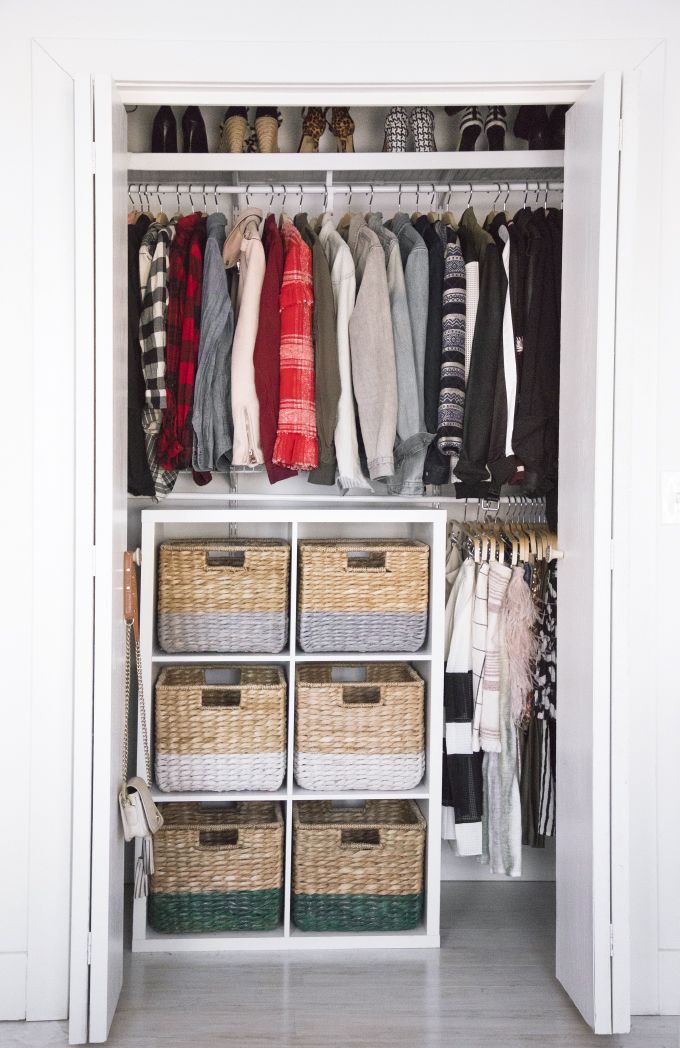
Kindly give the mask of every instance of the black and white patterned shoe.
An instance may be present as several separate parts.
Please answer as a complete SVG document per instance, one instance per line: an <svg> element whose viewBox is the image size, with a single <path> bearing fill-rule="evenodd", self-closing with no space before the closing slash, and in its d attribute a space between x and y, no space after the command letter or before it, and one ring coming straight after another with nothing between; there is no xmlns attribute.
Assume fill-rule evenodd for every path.
<svg viewBox="0 0 680 1048"><path fill-rule="evenodd" d="M425 106L416 106L412 111L410 117L410 124L414 139L414 149L418 152L427 152L436 151L436 146L434 138L434 114L432 110Z"/></svg>
<svg viewBox="0 0 680 1048"><path fill-rule="evenodd" d="M409 132L408 120L405 108L401 106L392 106L385 120L384 131L385 131L383 147L383 152L406 152Z"/></svg>
<svg viewBox="0 0 680 1048"><path fill-rule="evenodd" d="M488 142L489 150L494 151L502 151L504 148L504 139L507 126L506 111L504 106L489 106L484 126Z"/></svg>
<svg viewBox="0 0 680 1048"><path fill-rule="evenodd" d="M463 111L460 122L460 129L461 135L459 145L459 151L474 151L477 139L482 130L483 124L480 109L475 106L468 106Z"/></svg>

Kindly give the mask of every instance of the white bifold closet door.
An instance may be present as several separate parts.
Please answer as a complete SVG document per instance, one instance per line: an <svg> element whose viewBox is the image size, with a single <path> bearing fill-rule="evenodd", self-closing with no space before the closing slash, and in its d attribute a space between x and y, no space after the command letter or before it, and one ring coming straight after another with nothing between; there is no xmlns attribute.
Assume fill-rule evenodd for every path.
<svg viewBox="0 0 680 1048"><path fill-rule="evenodd" d="M611 874L610 648L611 644L610 568L612 441L620 91L620 77L609 74L582 95L567 115L560 435L560 541L567 554L559 569L558 668L559 721L557 818L557 975L588 1023L599 1032L611 1032L613 984L610 945L612 898L617 889ZM94 83L95 174L94 217L96 384L96 575L95 579L91 898L81 902L91 908L91 966L89 970L89 1041L106 1040L122 985L124 855L117 800L121 771L124 657L122 554L126 546L127 313L126 120L124 109L109 78L101 76ZM75 745L89 745L89 739L75 739Z"/></svg>
<svg viewBox="0 0 680 1048"><path fill-rule="evenodd" d="M106 1041L123 983L124 844L118 807L122 763L124 699L123 554L127 545L127 136L125 110L109 77L96 77L94 84L94 238L95 374L96 392L94 430L96 482L94 504L95 556L91 872L90 926L91 930L88 1039L92 1042Z"/></svg>
<svg viewBox="0 0 680 1048"><path fill-rule="evenodd" d="M565 153L559 469L559 541L565 555L558 568L557 647L557 844L556 875L557 909L556 975L591 1027L598 1033L613 1033L613 914L620 910L613 897L618 885L612 878L611 781L611 570L614 371L621 78L609 73L584 93L567 113ZM626 804L628 800L617 791L616 804Z"/></svg>

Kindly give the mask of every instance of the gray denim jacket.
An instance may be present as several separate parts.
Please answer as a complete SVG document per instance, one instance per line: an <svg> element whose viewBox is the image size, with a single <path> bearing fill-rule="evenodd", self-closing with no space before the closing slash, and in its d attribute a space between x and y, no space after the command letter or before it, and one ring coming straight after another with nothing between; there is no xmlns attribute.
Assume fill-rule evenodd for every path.
<svg viewBox="0 0 680 1048"><path fill-rule="evenodd" d="M385 224L386 229L396 236L400 250L410 323L417 391L418 417L418 434L422 439L422 443L408 455L402 457L401 448L397 450L395 465L395 476L390 483L390 494L423 494L423 473L427 447L433 438L426 430L424 419L424 374L429 285L429 266L427 246L407 215L400 212Z"/></svg>
<svg viewBox="0 0 680 1048"><path fill-rule="evenodd" d="M423 454L431 438L420 424L418 385L413 339L407 297L404 271L398 239L394 232L384 225L381 213L373 213L366 217L368 225L376 234L384 250L394 345L398 393L397 440L395 448L395 474L389 481L390 492L394 494L416 495L423 493L422 472Z"/></svg>
<svg viewBox="0 0 680 1048"><path fill-rule="evenodd" d="M192 464L195 471L228 471L232 452L231 385L231 356L234 328L234 318L222 253L225 237L225 215L215 212L207 217L207 236L204 258L200 339L194 393L192 420L194 434Z"/></svg>

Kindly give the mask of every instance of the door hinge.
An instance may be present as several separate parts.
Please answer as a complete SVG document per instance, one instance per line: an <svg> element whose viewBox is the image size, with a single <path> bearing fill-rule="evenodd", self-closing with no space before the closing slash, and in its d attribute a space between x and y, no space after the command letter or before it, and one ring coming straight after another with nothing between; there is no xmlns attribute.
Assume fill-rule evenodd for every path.
<svg viewBox="0 0 680 1048"><path fill-rule="evenodd" d="M97 552L96 547L94 544L92 547L92 578L96 577L97 571Z"/></svg>
<svg viewBox="0 0 680 1048"><path fill-rule="evenodd" d="M93 175L96 171L96 144L93 140L91 143L91 168Z"/></svg>
<svg viewBox="0 0 680 1048"><path fill-rule="evenodd" d="M610 956L614 956L614 932L613 925L610 924L610 930L609 928L610 938Z"/></svg>
<svg viewBox="0 0 680 1048"><path fill-rule="evenodd" d="M610 542L610 571L614 571L615 561L615 544L613 538Z"/></svg>
<svg viewBox="0 0 680 1048"><path fill-rule="evenodd" d="M87 964L91 966L92 958L92 933L88 931L87 940Z"/></svg>
<svg viewBox="0 0 680 1048"><path fill-rule="evenodd" d="M619 123L619 137L618 144L619 152L623 151L622 150L623 142L623 120L624 119L620 118Z"/></svg>

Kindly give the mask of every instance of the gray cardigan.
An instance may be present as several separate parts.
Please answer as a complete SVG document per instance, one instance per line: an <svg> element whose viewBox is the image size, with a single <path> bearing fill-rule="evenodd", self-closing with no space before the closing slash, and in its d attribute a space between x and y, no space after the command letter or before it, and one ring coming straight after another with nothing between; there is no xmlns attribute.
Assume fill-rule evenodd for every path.
<svg viewBox="0 0 680 1048"><path fill-rule="evenodd" d="M349 222L345 217L337 228L348 244L355 264L357 293L355 305L349 324L349 332L354 394L358 405L359 419L371 479L379 479L391 476L395 470L393 452L396 434L398 401L395 356L384 252L378 237L366 224L362 216L354 214Z"/></svg>

